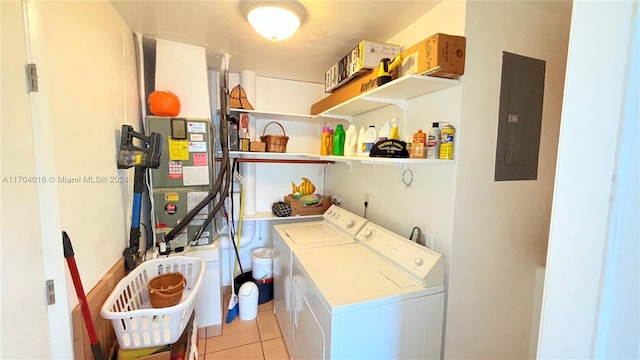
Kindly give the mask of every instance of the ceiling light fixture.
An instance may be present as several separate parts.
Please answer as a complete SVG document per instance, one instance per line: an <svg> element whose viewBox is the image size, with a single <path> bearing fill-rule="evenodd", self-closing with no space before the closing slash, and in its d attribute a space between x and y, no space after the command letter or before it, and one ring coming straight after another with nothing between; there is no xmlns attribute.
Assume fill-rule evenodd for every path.
<svg viewBox="0 0 640 360"><path fill-rule="evenodd" d="M294 34L302 23L304 19L304 8L296 1L248 1L243 4L243 12L248 21L259 34L275 43L288 38Z"/></svg>

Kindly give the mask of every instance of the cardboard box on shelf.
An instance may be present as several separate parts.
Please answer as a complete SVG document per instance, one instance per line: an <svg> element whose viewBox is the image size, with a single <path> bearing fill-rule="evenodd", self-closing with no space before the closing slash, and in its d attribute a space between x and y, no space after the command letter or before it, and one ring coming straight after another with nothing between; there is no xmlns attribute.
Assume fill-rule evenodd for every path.
<svg viewBox="0 0 640 360"><path fill-rule="evenodd" d="M249 147L249 151L254 152L265 152L266 150L266 143L253 141L250 141Z"/></svg>
<svg viewBox="0 0 640 360"><path fill-rule="evenodd" d="M288 195L284 197L284 202L290 206L292 211L291 212L291 216L316 215L322 215L332 204L330 196L325 196L323 195L321 200L317 205L307 206L303 205L302 201L295 199L292 195Z"/></svg>
<svg viewBox="0 0 640 360"><path fill-rule="evenodd" d="M397 74L394 78L408 74L416 74L449 78L456 78L464 74L464 67L466 55L466 37L437 33L414 45L401 52L404 58L403 63L399 68ZM336 89L328 96L315 103L311 107L311 115L317 115L326 110L357 96L377 88L377 72L368 70L368 72Z"/></svg>
<svg viewBox="0 0 640 360"><path fill-rule="evenodd" d="M386 58L392 58L400 53L400 46L392 44L368 41L361 41L359 44L333 66L325 73L325 92L331 92L354 79L368 72L372 69L377 68L381 59Z"/></svg>
<svg viewBox="0 0 640 360"><path fill-rule="evenodd" d="M414 56L416 59L417 68L411 69L406 69L407 73L412 73L431 76L455 79L464 74L466 43L466 38L462 36L456 36L438 33L431 36L423 41L404 51L405 56ZM401 71L401 75L406 74Z"/></svg>

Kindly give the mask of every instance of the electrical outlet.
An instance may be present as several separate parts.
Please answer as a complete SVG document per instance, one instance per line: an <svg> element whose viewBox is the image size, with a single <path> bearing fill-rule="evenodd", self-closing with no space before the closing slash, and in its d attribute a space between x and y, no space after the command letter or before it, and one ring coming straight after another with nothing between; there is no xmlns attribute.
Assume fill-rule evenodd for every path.
<svg viewBox="0 0 640 360"><path fill-rule="evenodd" d="M424 236L425 244L426 247L433 250L433 246L434 236L431 234L427 233L422 236Z"/></svg>

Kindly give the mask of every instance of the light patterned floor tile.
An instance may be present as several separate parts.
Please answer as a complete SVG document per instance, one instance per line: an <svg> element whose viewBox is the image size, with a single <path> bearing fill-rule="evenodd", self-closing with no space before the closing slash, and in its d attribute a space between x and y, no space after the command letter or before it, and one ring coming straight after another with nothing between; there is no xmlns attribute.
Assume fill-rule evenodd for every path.
<svg viewBox="0 0 640 360"><path fill-rule="evenodd" d="M223 325L222 335L208 338L206 345L206 353L218 351L249 344L259 342L260 340L256 319L248 321L244 321L237 317L231 323Z"/></svg>
<svg viewBox="0 0 640 360"><path fill-rule="evenodd" d="M254 343L252 344L236 347L229 349L206 354L203 360L263 360L264 358L261 343Z"/></svg>
<svg viewBox="0 0 640 360"><path fill-rule="evenodd" d="M281 337L281 333L275 316L272 312L267 311L263 311L258 313L257 320L258 327L261 341L269 340Z"/></svg>
<svg viewBox="0 0 640 360"><path fill-rule="evenodd" d="M290 359L289 355L286 349L286 347L282 338L278 338L276 339L270 340L262 342L262 346L264 354L264 360L283 360Z"/></svg>

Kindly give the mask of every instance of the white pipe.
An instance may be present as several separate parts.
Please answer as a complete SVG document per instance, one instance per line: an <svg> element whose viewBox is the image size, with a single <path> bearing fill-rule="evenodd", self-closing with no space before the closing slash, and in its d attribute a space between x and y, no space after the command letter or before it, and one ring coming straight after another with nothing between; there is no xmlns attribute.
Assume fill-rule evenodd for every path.
<svg viewBox="0 0 640 360"><path fill-rule="evenodd" d="M239 248L243 248L251 244L256 236L256 220L243 220L242 224L243 226L243 233L240 238L239 244ZM226 249L232 246L229 240L228 225L225 223L223 228L217 230L219 237L221 249ZM237 220L234 224L235 228L238 229L239 222ZM238 245L237 234L235 238L236 242L236 245Z"/></svg>
<svg viewBox="0 0 640 360"><path fill-rule="evenodd" d="M256 202L256 163L240 163L241 171L244 175L245 182L244 186L245 190L244 197L244 204L243 215L251 215L255 214Z"/></svg>

